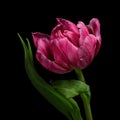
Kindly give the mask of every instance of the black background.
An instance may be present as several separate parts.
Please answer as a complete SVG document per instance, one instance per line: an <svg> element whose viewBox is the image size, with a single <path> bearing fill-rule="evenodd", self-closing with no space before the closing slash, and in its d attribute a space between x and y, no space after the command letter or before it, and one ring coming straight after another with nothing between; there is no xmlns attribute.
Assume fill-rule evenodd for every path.
<svg viewBox="0 0 120 120"><path fill-rule="evenodd" d="M92 64L85 69L83 71L86 81L90 86L92 95L91 100L91 104L92 112L94 120L103 119L117 119L118 95L119 97L118 90L118 82L119 78L117 78L118 72L117 74L118 64L118 49L117 47L119 43L118 37L116 38L117 31L116 27L118 23L118 16L114 14L112 7L108 5L103 11L101 4L100 6L82 7L82 5L75 5L78 3L73 4L74 2L70 5L65 5L56 3L56 5L51 6L47 7L46 4L41 4L37 6L31 6L18 3L15 7L16 8L5 14L11 16L3 22L6 27L5 34L2 34L4 38L6 38L4 46L6 43L6 49L2 50L4 51L4 55L6 59L4 61L6 66L3 65L3 71L5 71L4 78L6 78L4 81L3 94L5 99L3 103L3 110L8 117L14 119L23 118L27 118L27 119L31 118L35 120L39 119L42 120L52 119L53 120L67 120L65 116L58 111L39 94L37 90L33 87L28 78L25 71L24 64L24 52L21 44L17 35L18 31L25 40L26 36L30 41L33 51L34 56L35 54L35 48L33 44L31 33L36 31L48 34L50 34L51 30L56 24L56 18L59 17L70 20L76 24L80 20L87 24L94 16L100 20L101 26L102 45L100 51L93 61ZM50 72L44 69L35 59L35 64L37 69L41 76L47 80L51 79L64 78L74 78L75 76L74 72L69 73L64 75L58 75ZM75 99L79 102L78 98Z"/></svg>

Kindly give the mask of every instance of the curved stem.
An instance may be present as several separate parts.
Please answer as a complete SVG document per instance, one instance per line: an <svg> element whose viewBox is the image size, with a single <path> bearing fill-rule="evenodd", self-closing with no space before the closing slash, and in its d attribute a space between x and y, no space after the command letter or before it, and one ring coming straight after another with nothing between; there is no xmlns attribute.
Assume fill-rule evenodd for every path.
<svg viewBox="0 0 120 120"><path fill-rule="evenodd" d="M90 104L90 102L87 97L85 93L81 93L83 94L80 94L80 96L83 102L85 112L86 120L93 120L92 115ZM81 70L75 69L75 71L79 80L83 82L85 82L85 79Z"/></svg>

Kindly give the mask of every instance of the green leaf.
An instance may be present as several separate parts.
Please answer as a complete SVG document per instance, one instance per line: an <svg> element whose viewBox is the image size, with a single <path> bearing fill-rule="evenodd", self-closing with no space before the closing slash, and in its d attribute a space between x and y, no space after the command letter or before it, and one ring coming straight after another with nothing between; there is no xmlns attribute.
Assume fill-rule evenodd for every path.
<svg viewBox="0 0 120 120"><path fill-rule="evenodd" d="M35 68L33 60L33 56L29 41L27 38L28 48L26 45L23 40L19 34L18 32L18 35L20 39L24 49L25 57L25 68L28 76L31 81L31 82L35 88L39 91L41 95L43 95L46 99L47 100L57 109L62 113L70 120L82 120L82 117L81 117L79 112L81 111L78 109L77 110L78 117L77 115L73 115L73 111L75 111L76 105L70 102L69 99L68 99L55 90L54 88L43 80L44 79L40 77Z"/></svg>
<svg viewBox="0 0 120 120"><path fill-rule="evenodd" d="M72 112L72 117L76 120L83 120L81 114L80 109L77 103L73 98L69 98L68 100L69 100L73 107L74 108Z"/></svg>
<svg viewBox="0 0 120 120"><path fill-rule="evenodd" d="M90 100L90 91L89 86L85 83L81 81L77 80L56 80L58 81L51 82L51 83L56 90L58 91L67 98L71 98L83 93L85 93Z"/></svg>

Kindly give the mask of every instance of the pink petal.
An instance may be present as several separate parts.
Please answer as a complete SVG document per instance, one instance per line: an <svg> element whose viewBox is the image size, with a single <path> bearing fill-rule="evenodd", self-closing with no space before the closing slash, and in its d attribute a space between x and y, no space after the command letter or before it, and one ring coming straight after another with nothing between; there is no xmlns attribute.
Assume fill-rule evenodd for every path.
<svg viewBox="0 0 120 120"><path fill-rule="evenodd" d="M73 23L71 21L60 18L57 18L58 23L61 24L64 30L68 30L74 32L79 38L79 32L77 26Z"/></svg>
<svg viewBox="0 0 120 120"><path fill-rule="evenodd" d="M78 48L71 43L67 38L62 38L64 39L60 39L58 42L59 45L58 45L61 50L67 58L72 66L76 67L77 66L79 61L78 54Z"/></svg>
<svg viewBox="0 0 120 120"><path fill-rule="evenodd" d="M33 34L32 32L33 41L35 46L37 47L37 46L39 39L44 39L49 40L49 35L38 32L34 32Z"/></svg>
<svg viewBox="0 0 120 120"><path fill-rule="evenodd" d="M78 47L79 45L79 37L74 34L73 32L66 30L64 30L64 33L63 33L65 37L67 37L74 45Z"/></svg>
<svg viewBox="0 0 120 120"><path fill-rule="evenodd" d="M95 55L96 44L97 42L96 37L94 35L90 35L90 33L85 39L83 43L80 47L78 51L79 58L80 62L79 66L82 70L83 69L89 65L92 61Z"/></svg>
<svg viewBox="0 0 120 120"><path fill-rule="evenodd" d="M52 72L58 73L60 74L64 73L69 72L69 69L67 69L61 66L54 62L54 57L50 47L50 43L49 36L45 34L40 33L36 32L38 33L34 33L32 34L33 36L34 43L37 48L36 59L37 57L37 59L44 67Z"/></svg>
<svg viewBox="0 0 120 120"><path fill-rule="evenodd" d="M56 63L68 69L71 69L71 65L66 55L67 54L63 54L65 53L61 50L60 44L59 46L59 41L62 41L60 40L65 38L60 38L62 39L52 41L51 45L54 57Z"/></svg>
<svg viewBox="0 0 120 120"><path fill-rule="evenodd" d="M100 36L100 24L98 19L97 18L93 18L93 20L92 18L89 24L89 25L96 37L99 36Z"/></svg>
<svg viewBox="0 0 120 120"><path fill-rule="evenodd" d="M59 38L63 38L64 36L61 30L62 30L62 28L61 24L57 24L59 25L56 25L53 29L51 33L51 37L49 38L54 39Z"/></svg>
<svg viewBox="0 0 120 120"><path fill-rule="evenodd" d="M42 52L38 50L36 54L36 57L37 59L42 65L44 67L48 70L55 73L61 74L69 72L69 70L64 68L57 64L53 61L52 61L45 56L45 55L41 53Z"/></svg>
<svg viewBox="0 0 120 120"><path fill-rule="evenodd" d="M89 63L90 59L89 61L90 57L90 55L87 49L83 46L82 46L78 49L79 63L78 68L81 69L83 69L88 66L90 62Z"/></svg>
<svg viewBox="0 0 120 120"><path fill-rule="evenodd" d="M86 50L89 54L88 59L87 57L88 60L85 61L88 61L89 59L89 62L91 62L94 57L95 53L96 46L97 40L95 36L90 34L85 38L85 39L83 43L80 47L80 49L82 45L82 48L86 49ZM84 49L84 51L85 51L85 50ZM89 63L88 62L88 64L89 64Z"/></svg>
<svg viewBox="0 0 120 120"><path fill-rule="evenodd" d="M39 39L37 46L37 51L41 51L42 55L43 54L49 59L53 60L53 56L52 52L50 48L50 41L44 38L40 38L42 39Z"/></svg>
<svg viewBox="0 0 120 120"><path fill-rule="evenodd" d="M101 43L101 38L98 40L97 41L96 46L95 55L97 55L100 49Z"/></svg>
<svg viewBox="0 0 120 120"><path fill-rule="evenodd" d="M52 59L53 59L53 57L50 47L50 43L49 36L45 34L37 32L32 34L35 46L37 47L37 50L41 51L41 53L45 55L47 58Z"/></svg>
<svg viewBox="0 0 120 120"><path fill-rule="evenodd" d="M96 54L97 54L100 48L101 44L101 40L100 27L100 23L98 19L97 18L93 18L90 22L88 26L90 27L93 32L93 33L96 37L97 38L96 49Z"/></svg>
<svg viewBox="0 0 120 120"><path fill-rule="evenodd" d="M77 27L79 28L80 36L79 43L80 45L85 41L83 40L87 37L85 36L88 36L89 32L88 33L88 28L86 26L83 22L79 21L77 25Z"/></svg>
<svg viewBox="0 0 120 120"><path fill-rule="evenodd" d="M78 46L79 44L78 45L79 36L79 32L77 26L73 23L67 20L61 18L57 18L58 24L55 28L54 27L51 33L51 39L61 38L65 37L69 38L69 39L74 45Z"/></svg>

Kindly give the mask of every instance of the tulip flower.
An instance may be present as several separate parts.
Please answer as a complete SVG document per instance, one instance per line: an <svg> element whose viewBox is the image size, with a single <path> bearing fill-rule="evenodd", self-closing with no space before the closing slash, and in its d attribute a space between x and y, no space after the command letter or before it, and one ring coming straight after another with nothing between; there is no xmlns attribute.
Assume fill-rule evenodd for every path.
<svg viewBox="0 0 120 120"><path fill-rule="evenodd" d="M25 55L25 66L26 72L33 85L39 92L42 95L56 108L62 113L70 120L83 120L80 109L77 103L74 99L75 96L80 96L83 103L85 114L86 120L93 120L92 118L92 114L91 110L90 103L91 94L89 85L86 84L85 79L82 73L82 69L86 68L92 62L94 58L98 53L100 49L101 44L100 23L98 19L96 18L91 19L88 25L86 25L82 21L78 21L76 25L70 21L62 18L57 18L57 24L52 30L50 35L44 34L45 33L36 32L32 33L34 44L37 49L36 53L36 57L43 67L44 67L48 70L55 73L61 74L69 72L74 69L77 76L77 81L76 79L68 80L57 80L53 81L48 84L37 72L34 66L32 50L30 44L29 40L27 38L27 46L18 32L19 37L23 46Z"/></svg>
<svg viewBox="0 0 120 120"><path fill-rule="evenodd" d="M91 63L93 59L97 54L100 48L101 44L100 24L98 19L96 18L91 19L88 25L85 25L82 21L78 21L78 24L76 25L70 21L61 18L57 18L57 24L53 29L51 32L51 35L44 34L39 32L32 33L34 43L36 48L37 48L36 57L39 62L47 69L53 72L61 74L69 72L74 68L83 69L87 67Z"/></svg>

